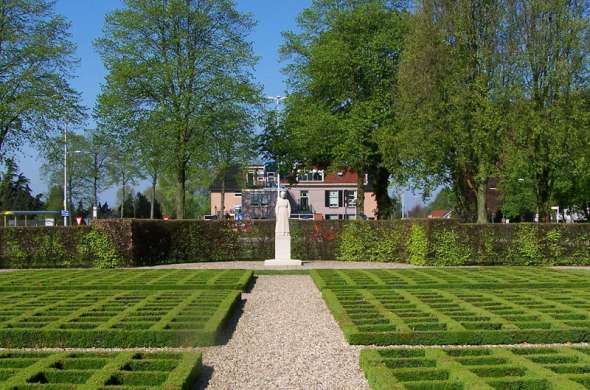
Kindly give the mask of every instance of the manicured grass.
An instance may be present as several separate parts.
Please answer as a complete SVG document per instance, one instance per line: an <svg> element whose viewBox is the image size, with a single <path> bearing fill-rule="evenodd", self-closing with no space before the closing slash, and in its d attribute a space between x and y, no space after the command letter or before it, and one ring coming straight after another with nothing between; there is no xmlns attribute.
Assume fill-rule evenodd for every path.
<svg viewBox="0 0 590 390"><path fill-rule="evenodd" d="M520 343L577 342L590 341L590 290L580 288L555 289L446 289L373 289L323 290L323 296L350 344L376 344L380 345L411 344L439 345L444 344L497 344Z"/></svg>
<svg viewBox="0 0 590 390"><path fill-rule="evenodd" d="M532 390L559 389L567 390L590 389L590 349L576 348L544 348L492 349L399 349L365 350L361 351L361 365L373 390L398 390L402 389L415 390L453 390L457 389L474 390L495 389L504 390L513 389Z"/></svg>
<svg viewBox="0 0 590 390"><path fill-rule="evenodd" d="M223 289L244 290L252 278L252 270L160 270L120 269L118 270L57 270L25 271L0 273L0 291L31 290L86 290L90 289L101 290L109 290L113 289L124 290L182 290Z"/></svg>
<svg viewBox="0 0 590 390"><path fill-rule="evenodd" d="M201 353L135 353L131 352L117 353L49 353L3 352L0 356L0 389L41 389L56 390L77 389L84 390L109 388L126 389L168 389L173 390L190 389L199 375L201 367Z"/></svg>
<svg viewBox="0 0 590 390"><path fill-rule="evenodd" d="M135 291L107 289L103 290L77 290L0 292L0 346L7 348L26 347L135 347L194 346L213 345L218 341L221 329L239 300L241 293L236 290L139 290Z"/></svg>
<svg viewBox="0 0 590 390"><path fill-rule="evenodd" d="M326 270L313 270L309 272L319 289L340 289L361 288L382 289L395 288L472 288L489 289L510 288L520 285L530 288L558 288L575 286L582 287L590 287L590 272L582 270L572 271L562 271L553 269L536 267L479 267L475 268L426 268L414 269Z"/></svg>

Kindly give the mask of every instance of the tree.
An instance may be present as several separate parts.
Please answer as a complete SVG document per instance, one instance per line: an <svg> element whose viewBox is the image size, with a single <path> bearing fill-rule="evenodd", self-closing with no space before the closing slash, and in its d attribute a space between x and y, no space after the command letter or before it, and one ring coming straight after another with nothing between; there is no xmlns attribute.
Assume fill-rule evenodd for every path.
<svg viewBox="0 0 590 390"><path fill-rule="evenodd" d="M109 171L113 169L110 164L114 161L110 158L112 142L109 134L97 129L89 129L85 131L86 146L84 150L81 150L83 156L81 170L85 182L91 188L92 194L92 205L98 209L99 201L99 194L109 188L110 184L108 178Z"/></svg>
<svg viewBox="0 0 590 390"><path fill-rule="evenodd" d="M90 161L90 156L85 153L89 148L87 139L83 135L72 133L68 135L67 183L68 191L68 209L73 210L75 204L79 201L88 201L90 199L90 187L87 178L87 172ZM48 188L60 187L63 192L64 176L64 139L58 136L51 139L51 142L47 142L44 147L45 151L45 160L41 166L41 170L48 183ZM63 195L61 208L63 208Z"/></svg>
<svg viewBox="0 0 590 390"><path fill-rule="evenodd" d="M223 102L247 103L255 88L251 72L256 60L246 39L254 24L249 16L238 12L232 0L207 0L197 1L175 0L124 0L125 7L107 16L104 35L96 44L108 71L106 83L101 93L97 112L101 119L125 124L114 128L132 129L143 120L156 116L167 119L160 128L160 138L168 147L170 160L166 164L175 175L176 209L177 218L184 219L187 175L191 165L197 165L201 157L207 155L208 146L206 142L208 129L205 125L207 113Z"/></svg>
<svg viewBox="0 0 590 390"><path fill-rule="evenodd" d="M456 195L460 213L466 219L484 223L488 221L486 195L489 179L495 174L500 152L500 140L506 126L505 113L510 101L505 83L510 76L507 64L509 28L506 1L475 2L468 0L425 0L420 3L400 66L397 125L382 134L382 147L386 165L399 176L419 182L427 193L442 184L450 186Z"/></svg>
<svg viewBox="0 0 590 390"><path fill-rule="evenodd" d="M0 210L11 211L34 211L44 209L44 205L41 199L41 195L33 196L29 180L22 173L18 172L18 167L12 158L6 161L4 174L0 175Z"/></svg>
<svg viewBox="0 0 590 390"><path fill-rule="evenodd" d="M134 146L132 142L126 138L115 140L111 144L111 150L109 154L108 174L111 183L120 186L120 218L124 218L129 215L133 216L133 200L128 201L128 195L132 197L128 188L136 183L137 179L143 178L139 161L139 152ZM128 210L130 204L132 209Z"/></svg>
<svg viewBox="0 0 590 390"><path fill-rule="evenodd" d="M456 210L456 200L455 195L451 189L446 187L441 189L432 201L427 204L426 210L426 214L430 214L434 210Z"/></svg>
<svg viewBox="0 0 590 390"><path fill-rule="evenodd" d="M34 143L43 141L57 130L60 123L78 121L81 116L78 94L72 89L68 82L76 61L73 56L75 47L70 40L69 23L62 17L53 12L54 2L47 0L12 0L0 2L0 157L17 148L27 141Z"/></svg>
<svg viewBox="0 0 590 390"><path fill-rule="evenodd" d="M379 217L385 217L393 208L388 194L389 174L382 165L376 134L393 119L391 107L394 103L399 60L407 27L408 13L399 10L399 2L369 0L365 1L314 1L311 6L302 13L298 21L302 30L301 34L285 33L286 42L281 50L283 55L294 60L286 69L290 77L291 96L287 101L287 111L284 125L296 145L295 150L303 154L297 158L305 164L325 168L351 168L358 173L357 194L357 213L363 214L365 174L373 179L373 186L377 194Z"/></svg>
<svg viewBox="0 0 590 390"><path fill-rule="evenodd" d="M221 219L225 219L225 178L228 171L232 166L242 166L252 157L255 150L254 119L253 113L249 111L246 106L234 104L227 104L217 108L211 115L209 126L211 130L209 134L210 138L208 142L210 143L211 157L212 164L217 176L221 181Z"/></svg>
<svg viewBox="0 0 590 390"><path fill-rule="evenodd" d="M551 203L568 173L576 170L575 156L579 155L578 150L587 149L587 135L588 129L586 91L588 87L588 71L590 24L588 1L577 0L567 1L519 0L510 3L515 26L514 30L515 48L514 62L517 76L513 86L516 97L514 120L515 125L510 134L510 142L506 144L505 158L506 168L505 176L512 182L519 173L518 168L525 165L528 176L523 177L532 185L537 210L541 221L549 221Z"/></svg>

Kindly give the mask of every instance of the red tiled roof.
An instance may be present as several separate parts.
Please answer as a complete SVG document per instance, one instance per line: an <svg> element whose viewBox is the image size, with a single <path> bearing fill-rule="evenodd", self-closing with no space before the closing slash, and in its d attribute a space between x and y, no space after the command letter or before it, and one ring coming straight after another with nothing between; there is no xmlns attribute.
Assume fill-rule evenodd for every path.
<svg viewBox="0 0 590 390"><path fill-rule="evenodd" d="M433 211L432 211L429 217L432 218L443 218L450 212L447 210L435 210Z"/></svg>

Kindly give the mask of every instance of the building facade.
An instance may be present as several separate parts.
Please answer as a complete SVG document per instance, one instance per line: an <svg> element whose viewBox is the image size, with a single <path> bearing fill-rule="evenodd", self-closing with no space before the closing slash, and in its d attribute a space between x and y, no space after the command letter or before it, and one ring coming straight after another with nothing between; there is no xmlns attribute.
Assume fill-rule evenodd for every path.
<svg viewBox="0 0 590 390"><path fill-rule="evenodd" d="M321 170L299 170L296 175L295 180L281 180L280 188L286 190L292 207L292 218L301 219L355 219L357 214L357 174L350 170L335 172L328 172ZM231 216L239 215L244 219L274 219L274 208L278 190L276 173L268 171L263 165L253 165L239 172L234 168L232 173L226 174L225 185L225 214ZM377 211L377 203L373 192L369 186L366 176L364 180L365 188L364 216L369 219L375 219ZM217 215L221 214L221 191L218 179L211 188L211 215Z"/></svg>

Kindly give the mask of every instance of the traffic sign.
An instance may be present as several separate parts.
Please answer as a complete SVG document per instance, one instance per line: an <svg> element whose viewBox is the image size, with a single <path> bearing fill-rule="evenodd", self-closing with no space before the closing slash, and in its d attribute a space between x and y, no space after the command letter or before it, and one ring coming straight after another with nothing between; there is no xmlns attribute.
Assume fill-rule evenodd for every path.
<svg viewBox="0 0 590 390"><path fill-rule="evenodd" d="M61 210L61 216L64 217L68 217L70 216L70 212L67 210Z"/></svg>

